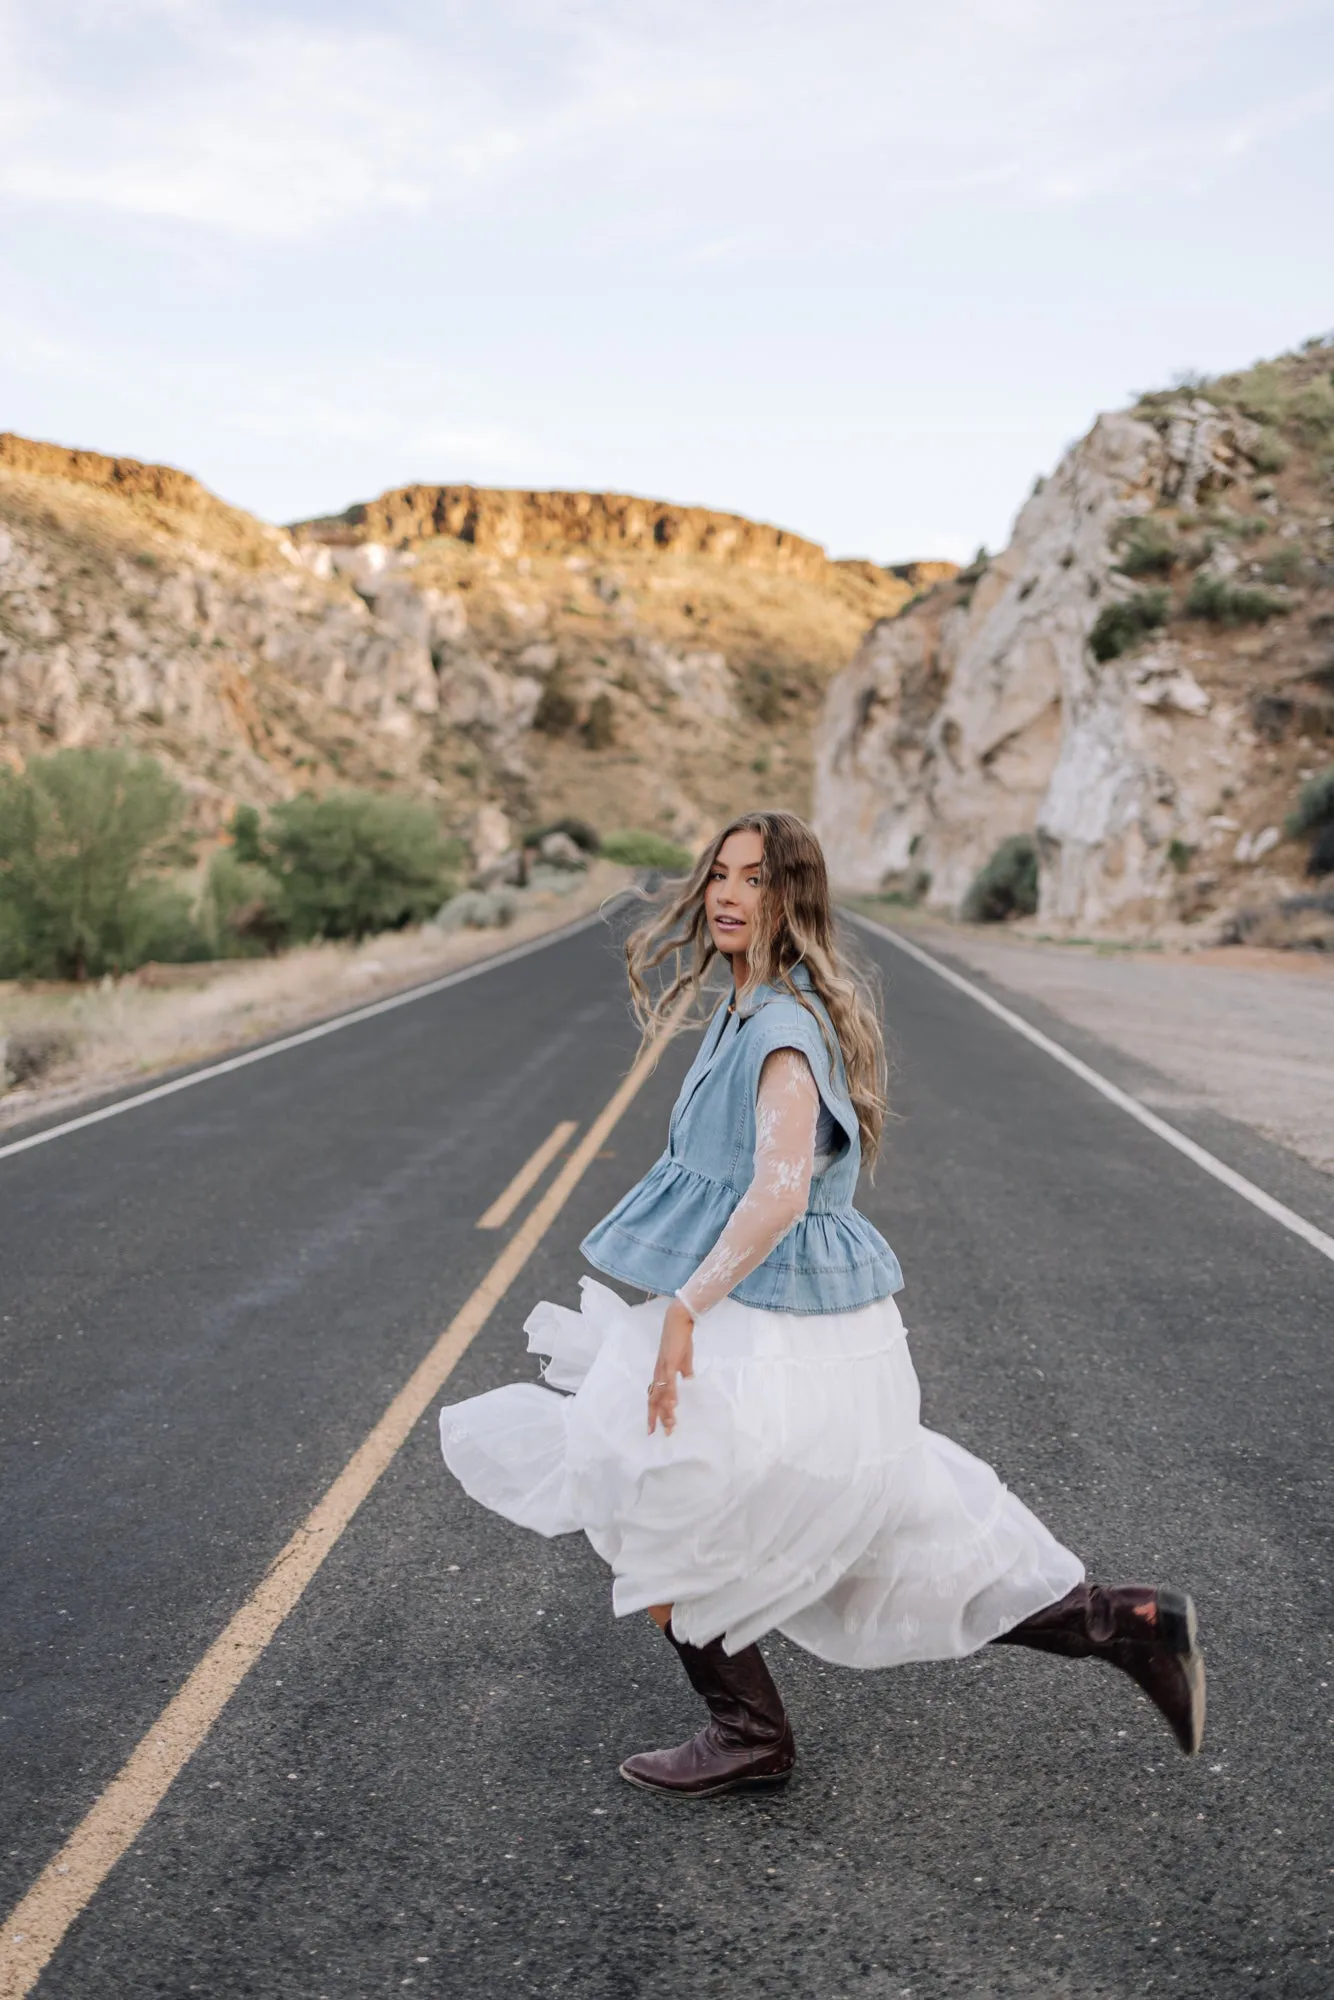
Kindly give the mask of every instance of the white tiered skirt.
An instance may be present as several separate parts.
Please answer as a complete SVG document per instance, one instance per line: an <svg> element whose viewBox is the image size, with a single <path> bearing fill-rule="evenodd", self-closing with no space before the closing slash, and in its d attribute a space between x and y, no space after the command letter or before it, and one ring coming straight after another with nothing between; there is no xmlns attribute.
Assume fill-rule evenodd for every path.
<svg viewBox="0 0 1334 2000"><path fill-rule="evenodd" d="M979 1459L919 1422L920 1393L899 1311L891 1297L845 1314L793 1315L722 1300L695 1327L693 1378L682 1381L674 1433L647 1432L647 1402L666 1300L630 1306L603 1284L585 1277L579 1312L543 1302L526 1321L530 1350L548 1357L544 1385L513 1383L441 1411L441 1442L447 1465L474 1500L547 1537L581 1530L614 1573L613 1606L618 1616L670 1602L677 1638L700 1646L721 1635L729 1653L776 1629L822 1659L861 1668L964 1656L1067 1593L1084 1575L1083 1567Z"/></svg>

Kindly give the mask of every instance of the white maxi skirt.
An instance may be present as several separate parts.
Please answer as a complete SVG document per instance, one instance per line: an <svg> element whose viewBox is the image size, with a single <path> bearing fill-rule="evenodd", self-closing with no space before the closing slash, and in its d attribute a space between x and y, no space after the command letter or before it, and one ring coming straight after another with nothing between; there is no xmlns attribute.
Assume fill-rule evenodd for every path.
<svg viewBox="0 0 1334 2000"><path fill-rule="evenodd" d="M920 1394L901 1317L892 1297L845 1313L802 1315L753 1308L726 1298L697 1321L693 1378L682 1381L674 1432L647 1432L647 1398L667 1300L629 1305L602 1283L584 1277L580 1311L542 1302L525 1322L530 1351L546 1357L545 1385L512 1383L441 1411L441 1441L446 1464L472 1498L509 1519L548 1536L582 1531L613 1572L613 1609L620 1616L670 1602L676 1637L699 1646L719 1637L731 1653L775 1629L822 1659L862 1669L965 1656L1067 1593L1084 1575L1083 1566L979 1459L919 1422Z"/></svg>

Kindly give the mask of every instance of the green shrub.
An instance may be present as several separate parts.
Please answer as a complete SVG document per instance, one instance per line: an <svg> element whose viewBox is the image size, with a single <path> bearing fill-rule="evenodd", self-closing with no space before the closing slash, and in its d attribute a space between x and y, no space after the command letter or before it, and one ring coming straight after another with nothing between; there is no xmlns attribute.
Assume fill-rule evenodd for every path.
<svg viewBox="0 0 1334 2000"><path fill-rule="evenodd" d="M1289 421L1307 444L1319 444L1334 431L1334 379L1324 374L1304 384L1290 399L1287 411Z"/></svg>
<svg viewBox="0 0 1334 2000"><path fill-rule="evenodd" d="M193 898L187 886L160 876L149 876L134 886L128 898L124 919L125 948L124 965L125 970L150 962L175 963L205 960L212 956L211 942L196 920Z"/></svg>
<svg viewBox="0 0 1334 2000"><path fill-rule="evenodd" d="M1238 585L1225 578L1200 572L1195 577L1184 606L1186 616L1203 618L1226 627L1235 627L1245 623L1262 623L1277 615L1286 615L1290 607L1285 602L1260 589Z"/></svg>
<svg viewBox="0 0 1334 2000"><path fill-rule="evenodd" d="M1265 429L1247 454L1256 470L1263 474L1277 473L1284 469L1291 457L1291 448L1277 432L1271 429Z"/></svg>
<svg viewBox="0 0 1334 2000"><path fill-rule="evenodd" d="M1003 841L975 878L964 899L961 911L964 920L972 922L1000 922L1013 915L1032 915L1038 908L1039 862L1036 842L1030 834L1018 834Z"/></svg>
<svg viewBox="0 0 1334 2000"><path fill-rule="evenodd" d="M1308 875L1315 877L1334 874L1334 819L1317 830L1309 849L1306 871Z"/></svg>
<svg viewBox="0 0 1334 2000"><path fill-rule="evenodd" d="M1290 837L1299 837L1334 823L1334 765L1330 765L1309 779L1300 792L1297 804L1285 821L1285 830Z"/></svg>
<svg viewBox="0 0 1334 2000"><path fill-rule="evenodd" d="M1311 835L1306 871L1313 878L1334 874L1334 764L1319 772L1303 786L1296 806L1285 822L1285 832L1294 837Z"/></svg>
<svg viewBox="0 0 1334 2000"><path fill-rule="evenodd" d="M659 869L676 874L685 874L693 864L694 857L688 850L653 832L641 829L628 829L607 834L602 840L601 853L608 859L626 866Z"/></svg>
<svg viewBox="0 0 1334 2000"><path fill-rule="evenodd" d="M1233 513L1230 509L1220 508L1211 512L1207 518L1210 526L1218 532L1235 539L1254 540L1264 535L1272 526L1272 522L1264 515L1243 516Z"/></svg>
<svg viewBox="0 0 1334 2000"><path fill-rule="evenodd" d="M114 750L70 749L31 760L23 774L0 768L0 931L9 968L23 975L77 979L126 970L152 956L195 956L203 949L189 918L188 898L150 873L178 832L184 795L155 760Z"/></svg>
<svg viewBox="0 0 1334 2000"><path fill-rule="evenodd" d="M283 913L293 938L354 938L420 921L434 912L453 889L457 850L444 840L431 809L415 800L351 789L318 797L307 793L274 809L263 844L266 864L281 885Z"/></svg>
<svg viewBox="0 0 1334 2000"><path fill-rule="evenodd" d="M1262 424L1280 423L1285 415L1289 391L1287 378L1282 368L1272 361L1264 361L1247 370L1225 375L1206 385L1205 392L1214 402L1235 404L1245 415Z"/></svg>
<svg viewBox="0 0 1334 2000"><path fill-rule="evenodd" d="M1167 858L1169 864L1177 874L1183 874L1189 867L1196 852L1195 846L1182 840L1177 836L1168 841Z"/></svg>
<svg viewBox="0 0 1334 2000"><path fill-rule="evenodd" d="M1290 585L1296 580L1303 566L1303 555L1300 547L1289 544L1274 553L1263 564L1261 573L1265 583L1280 585Z"/></svg>
<svg viewBox="0 0 1334 2000"><path fill-rule="evenodd" d="M1115 539L1120 552L1117 568L1126 575L1135 576L1150 574L1169 575L1178 556L1178 550L1170 525L1157 516L1131 517L1119 524Z"/></svg>
<svg viewBox="0 0 1334 2000"><path fill-rule="evenodd" d="M1166 588L1135 594L1108 604L1100 613L1091 631L1089 642L1096 659L1105 662L1130 650L1151 630L1163 625L1167 618L1169 598Z"/></svg>
<svg viewBox="0 0 1334 2000"><path fill-rule="evenodd" d="M282 882L258 861L244 858L245 852L259 852L259 837L256 832L253 849L249 841L234 840L233 847L216 852L210 864L201 913L202 926L216 957L253 957L277 951L288 938L288 922Z"/></svg>
<svg viewBox="0 0 1334 2000"><path fill-rule="evenodd" d="M263 860L261 815L254 806L242 805L235 809L229 828L232 838L232 853L237 861L245 864L262 865Z"/></svg>

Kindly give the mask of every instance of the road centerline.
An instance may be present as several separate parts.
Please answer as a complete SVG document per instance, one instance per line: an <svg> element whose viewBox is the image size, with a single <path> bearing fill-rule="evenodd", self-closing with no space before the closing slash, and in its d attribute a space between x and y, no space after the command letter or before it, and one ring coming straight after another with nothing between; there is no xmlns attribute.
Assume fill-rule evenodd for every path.
<svg viewBox="0 0 1334 2000"><path fill-rule="evenodd" d="M1328 1259L1334 1262L1334 1238L1228 1165L1069 1050L929 952L856 911L842 906L839 913L910 957L982 1007L1205 1172Z"/></svg>
<svg viewBox="0 0 1334 2000"><path fill-rule="evenodd" d="M345 1465L285 1544L255 1587L5 1922L0 1935L0 2000L22 2000L32 1989L69 1928L133 1842L271 1641L453 1370L559 1215L610 1134L651 1073L666 1039L681 1022L689 996L675 1010L665 1035L643 1050L541 1198Z"/></svg>
<svg viewBox="0 0 1334 2000"><path fill-rule="evenodd" d="M565 1120L559 1123L518 1171L502 1192L481 1215L475 1226L483 1230L498 1230L505 1224L530 1190L577 1129L577 1121Z"/></svg>

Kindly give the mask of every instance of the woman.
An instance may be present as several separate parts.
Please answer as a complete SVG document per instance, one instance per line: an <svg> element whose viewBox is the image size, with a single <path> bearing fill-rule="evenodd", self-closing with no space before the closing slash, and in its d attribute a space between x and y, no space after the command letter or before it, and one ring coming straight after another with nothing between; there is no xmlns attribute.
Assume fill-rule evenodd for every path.
<svg viewBox="0 0 1334 2000"><path fill-rule="evenodd" d="M1187 1754L1200 1747L1205 1681L1190 1599L1175 1590L1089 1585L1082 1566L977 1458L919 1424L919 1392L894 1294L903 1280L891 1248L852 1205L861 1161L874 1159L885 1111L883 1046L877 1017L858 991L836 943L824 859L813 833L793 814L761 811L736 819L716 837L674 900L627 942L631 990L647 1040L720 955L731 964L732 993L716 1010L672 1112L666 1152L580 1246L594 1267L652 1296L637 1306L586 1278L579 1313L543 1302L525 1324L550 1386L508 1385L441 1412L445 1461L474 1499L545 1535L581 1530L612 1569L615 1613L647 1610L674 1648L710 1719L686 1745L630 1756L620 1774L649 1790L695 1798L785 1782L796 1758L792 1729L756 1641L774 1628L825 1660L862 1668L962 1657L993 1641L1108 1662L1128 1673L1163 1712ZM646 976L672 955L677 977L653 1003Z"/></svg>

